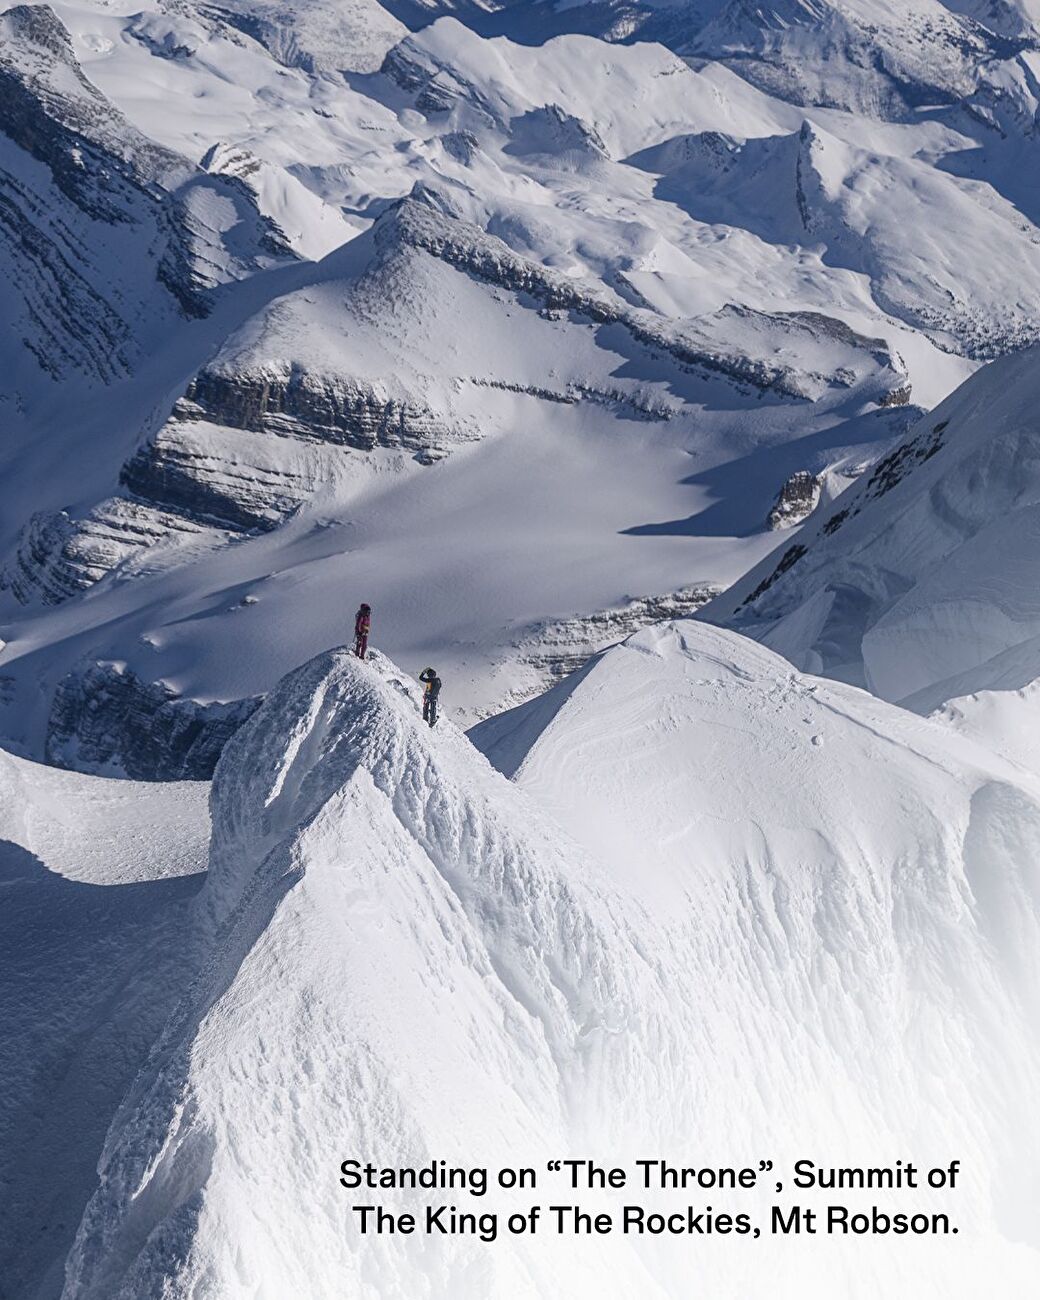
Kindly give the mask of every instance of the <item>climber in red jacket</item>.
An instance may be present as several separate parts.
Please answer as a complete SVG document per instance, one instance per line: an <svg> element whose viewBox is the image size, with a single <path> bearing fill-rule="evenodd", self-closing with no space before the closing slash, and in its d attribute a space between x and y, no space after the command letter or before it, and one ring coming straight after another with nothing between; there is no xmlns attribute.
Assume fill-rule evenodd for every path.
<svg viewBox="0 0 1040 1300"><path fill-rule="evenodd" d="M357 612L355 622L355 654L362 659L366 658L371 617L371 609L367 603L362 603Z"/></svg>

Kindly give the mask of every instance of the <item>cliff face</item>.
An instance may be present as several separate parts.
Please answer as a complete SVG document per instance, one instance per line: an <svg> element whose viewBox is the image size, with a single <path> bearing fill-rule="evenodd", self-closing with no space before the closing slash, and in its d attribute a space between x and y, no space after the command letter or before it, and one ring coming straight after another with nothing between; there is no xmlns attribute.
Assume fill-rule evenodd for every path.
<svg viewBox="0 0 1040 1300"><path fill-rule="evenodd" d="M161 540L191 537L201 529L235 533L273 530L344 472L343 454L396 449L426 465L493 430L480 417L476 399L480 387L568 404L592 403L628 419L667 420L677 409L645 385L620 383L609 371L550 387L511 377L519 368L510 354L513 310L525 307L548 344L561 318L581 335L605 326L621 330L642 358L661 356L683 372L720 378L776 402L805 401L836 393L879 405L905 399L907 382L900 358L886 345L818 312L765 313L731 305L700 321L673 322L628 304L605 287L574 280L514 252L502 241L438 209L434 200L422 195L389 211L377 224L360 274L287 296L267 309L195 376L158 433L142 443L121 468L118 494L77 518L62 513L30 523L5 580L21 601L60 602ZM463 286L476 311L488 314L488 355L469 365L441 325L444 307Z"/></svg>
<svg viewBox="0 0 1040 1300"><path fill-rule="evenodd" d="M378 381L369 382L349 376L309 373L303 363L294 363L275 370L232 370L212 368L200 373L189 388L185 400L176 407L173 415L187 421L202 420L228 428L306 438L366 451L378 446L430 451L451 441L452 430L416 397L412 401L389 395Z"/></svg>
<svg viewBox="0 0 1040 1300"><path fill-rule="evenodd" d="M207 704L179 697L161 682L145 682L125 666L95 661L69 674L59 685L54 697L46 744L46 760L55 766L153 781L209 780L226 742L259 705L259 699Z"/></svg>
<svg viewBox="0 0 1040 1300"><path fill-rule="evenodd" d="M826 509L819 510L793 545L768 557L704 610L704 618L731 626L782 653L798 667L854 683L924 714L944 705L969 718L984 712L987 692L1022 692L1040 673L1040 614L1033 575L1038 549L1037 519L1040 514L1040 441L1036 421L1038 349L1034 348L984 368L911 429L910 436L873 464ZM1001 739L1019 753L1026 737L1019 733Z"/></svg>
<svg viewBox="0 0 1040 1300"><path fill-rule="evenodd" d="M0 670L0 735L39 754L57 683L86 664L127 664L159 709L170 681L197 701L258 698L295 662L344 636L330 610L361 586L388 610L379 645L411 662L416 626L453 684L451 707L472 720L545 684L656 612L627 593L704 592L727 585L772 546L766 522L796 522L814 498L790 476L802 469L825 482L884 458L910 421L909 395L931 404L963 380L975 358L1034 337L1038 287L1028 161L1037 118L1022 30L978 6L913 0L905 16L877 0L756 7L696 0L671 15L685 60L653 42L611 43L648 16L628 5L563 7L550 21L568 36L485 39L476 10L427 6L410 35L373 0L227 0L215 6L148 0L133 15L90 0L67 10L20 4L0 19L0 269L12 306L0 356ZM237 649L236 590L266 602L265 652L224 674ZM913 78L920 96L945 87L945 108L906 116ZM863 35L873 23L886 66L858 65ZM75 736L72 703L60 700L54 734ZM522 4L495 13L504 30L531 17ZM806 78L758 84L784 61ZM691 41L700 31L718 41L700 58ZM783 577L806 561L789 546ZM894 31L916 41L895 59ZM926 15L938 48L918 41Z"/></svg>
<svg viewBox="0 0 1040 1300"><path fill-rule="evenodd" d="M112 571L139 556L156 543L169 538L199 536L203 528L182 516L156 510L127 498L113 498L103 502L83 516L75 519L66 511L35 514L23 530L9 563L0 574L0 587L7 587L23 605L37 600L45 605L57 605L81 593Z"/></svg>
<svg viewBox="0 0 1040 1300"><path fill-rule="evenodd" d="M47 5L19 5L0 15L0 266L7 281L13 332L0 352L24 402L34 392L33 375L105 383L128 373L142 354L142 346L175 317L199 318L210 313L218 286L291 255L279 228L258 211L254 195L234 177L207 175L186 159L146 138L89 82L75 55L67 29Z"/></svg>

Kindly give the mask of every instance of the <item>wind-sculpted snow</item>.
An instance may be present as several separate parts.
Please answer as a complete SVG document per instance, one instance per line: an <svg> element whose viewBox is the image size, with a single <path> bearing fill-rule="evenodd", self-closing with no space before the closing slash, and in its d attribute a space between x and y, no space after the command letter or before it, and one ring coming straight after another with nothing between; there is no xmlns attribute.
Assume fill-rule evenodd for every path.
<svg viewBox="0 0 1040 1300"><path fill-rule="evenodd" d="M225 1294L258 1281L277 1294L337 1295L347 1288L378 1294L515 1295L547 1268L526 1252L482 1257L480 1243L434 1242L417 1251L361 1242L338 1180L338 1161L350 1151L377 1151L388 1162L464 1150L480 1161L587 1131L599 1088L619 1073L633 1083L632 1104L649 1104L648 1079L639 1080L636 1038L625 1028L637 1016L666 1056L671 1031L654 1006L655 970L623 936L607 892L593 887L576 854L449 724L433 734L418 719L416 693L382 659L363 666L346 652L333 652L304 667L280 687L226 749L214 783L211 870L195 911L213 954L112 1131L100 1185L68 1264L65 1295L86 1298L147 1295L162 1280L167 1295ZM258 1232L243 1256L239 1208L250 1204ZM277 1203L250 1183L278 1167ZM550 1249L547 1256L566 1279L573 1268ZM630 1264L624 1276L636 1286L642 1271ZM591 1273L607 1286L606 1263Z"/></svg>
<svg viewBox="0 0 1040 1300"><path fill-rule="evenodd" d="M668 948L701 991L688 1033L701 1045L701 1068L691 1077L707 1132L752 1132L746 1076L730 1099L714 1070L745 1049L753 1055L764 1105L796 1148L824 1150L832 1104L844 1109L846 1150L861 1140L857 1107L879 1105L897 1148L965 1143L1002 1189L980 1215L1014 1240L1028 1223L1027 1158L1018 1144L1032 1129L1030 1087L1019 1070L1035 1076L1039 1062L1032 1028L1040 990L1035 944L1040 915L1036 868L1040 813L1036 778L956 739L944 729L842 685L801 676L770 652L734 635L688 621L644 631L547 696L477 728L476 742L602 864L613 883L665 922ZM947 1258L937 1274L910 1287L968 1297L973 1287ZM874 1279L831 1280L828 1294L900 1293ZM890 1267L877 1240L865 1267ZM806 1065L798 1102L782 1095ZM996 1287L1014 1295L1021 1281ZM986 1003L1005 1008L992 1019ZM943 1079L941 1102L931 1091ZM811 1272L802 1283L814 1295Z"/></svg>
<svg viewBox="0 0 1040 1300"><path fill-rule="evenodd" d="M15 1037L0 1046L0 1290L68 1300L527 1296L1012 1298L1036 1289L1037 1052L1040 829L1035 354L1001 362L947 399L978 362L1036 337L1038 37L1036 0L796 0L580 5L210 0L58 1L0 15L0 267L10 308L0 348L1 731L23 753L127 777L214 776L208 882L167 880L202 867L198 792L101 782L0 757L0 996ZM826 1165L964 1162L966 1185L945 1203L962 1236L889 1248L884 1241L360 1238L339 1161L533 1165L578 1152L608 1164L651 1155L702 1167L810 1157ZM445 681L441 722L424 728L414 688L408 674L433 661ZM373 652L366 664L339 650L358 599L373 602ZM497 772L455 727L554 680L553 690L473 731ZM709 612L766 644L676 614L736 579ZM804 669L850 679L937 717L926 719ZM774 553L767 522L813 513Z"/></svg>
<svg viewBox="0 0 1040 1300"><path fill-rule="evenodd" d="M541 695L558 682L583 671L602 652L643 627L687 615L702 607L720 592L710 584L698 584L678 591L657 596L630 598L617 607L601 610L582 618L543 620L524 630L505 656L498 670L506 689L497 708L487 712L497 714Z"/></svg>
<svg viewBox="0 0 1040 1300"><path fill-rule="evenodd" d="M200 784L148 785L82 776L27 762L0 751L0 1011L5 1033L0 1038L0 1251L0 1285L5 1296L53 1298L61 1293L64 1261L81 1215L97 1183L97 1163L109 1124L191 973L188 939L189 900L202 883L208 848L207 787Z"/></svg>
<svg viewBox="0 0 1040 1300"><path fill-rule="evenodd" d="M662 1153L700 1165L810 1155L823 1163L877 1162L881 1151L938 1163L954 1151L974 1172L954 1211L973 1248L970 1260L922 1238L911 1256L877 1241L844 1243L842 1255L698 1238L698 1286L709 1296L773 1293L970 1297L982 1281L1015 1295L1035 1257L1010 1239L1035 1230L1018 1177L1033 1157L1023 1106L1035 1088L1037 886L1031 850L1040 838L1040 785L937 727L849 689L799 677L778 657L731 634L688 621L642 633L521 714L530 719L516 784L498 775L450 723L424 727L415 691L382 656L363 665L343 650L326 653L288 677L226 747L213 783L211 872L193 907L198 975L116 1118L66 1272L67 1300L165 1295L224 1295L261 1285L277 1295L457 1296L689 1294L689 1240L512 1239L361 1237L338 1177L340 1161L544 1164L555 1150L608 1151L616 1161ZM481 730L499 760L526 726L500 719ZM387 1191L384 1203L402 1209L415 1199ZM496 1193L460 1208L501 1208ZM796 1253L797 1270L783 1270L779 1251Z"/></svg>
<svg viewBox="0 0 1040 1300"><path fill-rule="evenodd" d="M1040 675L1040 661L1033 646L1040 632L1040 602L1034 597L1038 501L1037 354L1035 349L989 365L916 426L909 440L881 459L801 536L796 547L770 557L704 611L705 618L730 623L783 653L799 667L866 684L875 693L925 712L954 697L991 689L1018 690Z"/></svg>

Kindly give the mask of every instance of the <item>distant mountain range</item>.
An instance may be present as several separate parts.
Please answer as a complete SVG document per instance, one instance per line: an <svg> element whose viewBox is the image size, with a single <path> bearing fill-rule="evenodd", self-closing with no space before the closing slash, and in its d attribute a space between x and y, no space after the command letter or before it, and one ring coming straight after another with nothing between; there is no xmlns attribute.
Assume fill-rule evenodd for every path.
<svg viewBox="0 0 1040 1300"><path fill-rule="evenodd" d="M534 647L546 624L569 627L568 663L599 649L613 614L728 585L775 548L770 520L797 525L818 500L826 504L980 364L1040 339L1040 192L1035 187L1037 12L1030 4L742 3L669 6L194 4L171 0L128 13L85 3L13 7L0 20L0 258L10 290L3 357L0 555L0 736L19 753L90 770L159 777L208 775L226 737L286 669L344 637L358 599L375 606L374 640L416 670L436 654L457 717L475 720L551 681ZM791 481L812 484L795 516L773 511Z"/></svg>

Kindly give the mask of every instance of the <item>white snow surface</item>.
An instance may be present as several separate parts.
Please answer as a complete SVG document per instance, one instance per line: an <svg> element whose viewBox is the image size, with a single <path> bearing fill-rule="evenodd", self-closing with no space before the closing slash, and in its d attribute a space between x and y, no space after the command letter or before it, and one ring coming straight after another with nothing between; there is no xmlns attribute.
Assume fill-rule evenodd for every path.
<svg viewBox="0 0 1040 1300"><path fill-rule="evenodd" d="M782 1295L1027 1295L1037 1275L1034 1198L1038 901L1040 782L967 740L852 688L800 676L775 654L731 633L688 621L640 633L548 697L485 725L477 737L517 778L499 776L450 721L425 729L414 690L382 655L365 664L334 650L289 676L227 746L213 786L211 872L191 908L200 971L115 1120L66 1272L65 1296L464 1296ZM620 1161L659 1152L693 1165L806 1157L828 1164L964 1160L965 1182L954 1203L959 1235L891 1249L882 1239L785 1241L582 1239L360 1238L338 1171L344 1157L397 1167L433 1160L529 1163L596 1150ZM928 1192L900 1196L900 1208L941 1208ZM772 1188L748 1205L763 1214Z"/></svg>
<svg viewBox="0 0 1040 1300"><path fill-rule="evenodd" d="M96 1167L109 1123L181 991L189 965L184 951L189 900L201 884L208 857L207 785L201 784L146 784L89 777L32 764L0 752L0 1023L0 1188L0 1286L5 1297L54 1296L61 1293L64 1261L86 1202L96 1184Z"/></svg>
<svg viewBox="0 0 1040 1300"><path fill-rule="evenodd" d="M1040 445L1036 410L1040 384L1040 354L1034 349L988 366L919 423L908 440L814 517L795 545L806 549L771 582L789 551L786 543L703 611L702 617L734 626L783 654L799 668L861 683L878 695L924 713L948 703L959 724L1032 767L1031 685L1040 675L1040 607L1035 578L1040 555Z"/></svg>

